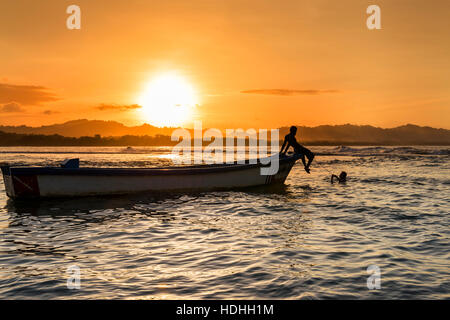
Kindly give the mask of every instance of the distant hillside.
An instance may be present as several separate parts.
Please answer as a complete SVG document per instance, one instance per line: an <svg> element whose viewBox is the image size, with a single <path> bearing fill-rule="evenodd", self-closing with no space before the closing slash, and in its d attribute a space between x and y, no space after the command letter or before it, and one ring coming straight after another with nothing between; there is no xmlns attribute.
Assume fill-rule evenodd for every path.
<svg viewBox="0 0 450 320"><path fill-rule="evenodd" d="M153 136L158 134L171 135L173 128L159 128L146 124L139 126L129 127L117 122L113 121L91 120L81 119L66 122L61 124L57 124L37 127L19 126L0 126L0 131L8 133L31 134L38 134L49 135L56 134L69 137L93 136L98 134L104 136L115 136L134 135L139 136L146 135Z"/></svg>
<svg viewBox="0 0 450 320"><path fill-rule="evenodd" d="M16 126L0 126L1 137L0 145L28 145L27 140L33 141L33 145L64 145L69 144L82 145L86 143L90 145L108 145L118 143L144 145L151 140L151 145L159 144L167 146L174 128L160 128L145 124L141 126L129 127L114 121L88 120L73 120L65 123L38 127ZM360 126L348 124L344 125L325 125L313 127L298 126L299 131L297 135L300 142L309 145L450 145L450 130L416 126L410 124L394 128L385 129L371 126ZM98 137L94 140L84 139L78 140L61 138L65 137L76 138L99 135L103 137L116 137L107 141ZM289 127L281 127L280 132L280 140L289 131ZM48 144L49 139L43 135L58 135L63 137L53 137L52 144ZM127 136L126 142L117 138ZM157 135L159 139L149 139Z"/></svg>
<svg viewBox="0 0 450 320"><path fill-rule="evenodd" d="M360 126L347 124L345 125L334 125L336 126L325 125L314 127L297 126L299 130L297 134L299 140L307 144L317 144L321 142L325 144L346 144L385 145L450 145L450 130L427 127L422 127L410 124L393 128L386 129L370 126ZM289 127L282 127L280 130L280 138L289 132Z"/></svg>

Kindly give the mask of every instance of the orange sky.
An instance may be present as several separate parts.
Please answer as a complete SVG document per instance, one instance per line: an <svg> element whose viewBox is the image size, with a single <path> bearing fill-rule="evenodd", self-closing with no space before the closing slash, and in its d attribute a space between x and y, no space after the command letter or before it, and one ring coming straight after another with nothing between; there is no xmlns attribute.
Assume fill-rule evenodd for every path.
<svg viewBox="0 0 450 320"><path fill-rule="evenodd" d="M243 127L268 128L293 124L313 126L323 124L368 124L384 127L391 127L408 123L450 128L450 2L446 0L425 1L411 0L381 1L346 0L342 1L262 0L188 0L126 0L57 0L9 0L0 2L0 125L41 125L83 118L121 121L129 126L151 121L151 114L144 115L135 105L147 84L159 74L170 71L181 75L197 92L199 103L195 118L204 120L204 126L225 128ZM66 7L74 3L81 7L82 20L81 30L67 30L66 25ZM382 30L368 30L366 26L366 7L371 4L380 5Z"/></svg>

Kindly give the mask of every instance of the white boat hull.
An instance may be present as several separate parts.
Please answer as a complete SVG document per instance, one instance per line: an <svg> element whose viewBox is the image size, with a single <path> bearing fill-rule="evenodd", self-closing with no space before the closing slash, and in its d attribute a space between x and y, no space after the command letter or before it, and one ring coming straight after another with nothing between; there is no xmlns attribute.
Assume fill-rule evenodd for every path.
<svg viewBox="0 0 450 320"><path fill-rule="evenodd" d="M80 169L6 167L2 168L6 192L9 197L14 198L64 197L123 194L131 193L148 192L197 191L241 188L273 184L284 182L298 157L290 157L280 159L278 172L273 175L261 175L261 164L229 165L168 168L151 168L147 169L121 168L110 169L106 168L78 168Z"/></svg>

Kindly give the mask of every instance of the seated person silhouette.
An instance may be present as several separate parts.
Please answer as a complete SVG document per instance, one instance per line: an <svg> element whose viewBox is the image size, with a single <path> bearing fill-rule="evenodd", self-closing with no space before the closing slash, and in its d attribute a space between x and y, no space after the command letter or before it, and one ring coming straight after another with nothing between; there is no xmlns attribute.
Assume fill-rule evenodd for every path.
<svg viewBox="0 0 450 320"><path fill-rule="evenodd" d="M280 152L281 155L285 155L291 145L293 147L295 154L301 155L302 163L303 161L305 171L310 174L310 170L309 168L315 156L313 152L299 144L296 139L295 136L297 132L297 128L295 126L291 126L290 129L290 133L286 135L281 149ZM305 155L307 159L308 157L308 163L306 163L305 159Z"/></svg>
<svg viewBox="0 0 450 320"><path fill-rule="evenodd" d="M333 183L335 178L337 179L339 183L344 183L346 182L347 174L345 171L342 171L339 175L339 176L332 174L331 179L331 183Z"/></svg>

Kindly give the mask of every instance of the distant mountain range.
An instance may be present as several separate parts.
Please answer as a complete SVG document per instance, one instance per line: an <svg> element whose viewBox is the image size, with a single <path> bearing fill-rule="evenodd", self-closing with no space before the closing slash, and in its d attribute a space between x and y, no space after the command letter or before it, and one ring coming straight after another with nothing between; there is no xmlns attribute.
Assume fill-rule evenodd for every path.
<svg viewBox="0 0 450 320"><path fill-rule="evenodd" d="M66 122L61 124L56 124L38 127L20 126L0 126L0 131L8 133L31 134L41 134L46 135L57 134L68 137L94 136L98 134L102 136L117 136L132 135L141 136L146 135L153 136L158 134L163 135L171 135L173 128L160 128L152 126L148 124L144 124L140 126L128 127L121 123L114 121L92 120L81 119Z"/></svg>
<svg viewBox="0 0 450 320"><path fill-rule="evenodd" d="M347 124L345 125L324 125L313 127L298 126L298 139L301 143L310 144L314 144L337 145L342 144L385 145L450 145L450 130L427 127L423 127L410 124L393 128L384 129L367 125L363 126ZM6 133L41 135L52 135L56 134L66 137L73 137L78 138L84 136L90 136L101 135L102 137L139 136L170 136L175 128L159 128L146 124L139 126L129 127L114 121L91 120L81 119L58 124L38 127L18 126L0 126L0 131ZM280 128L280 140L290 130L287 126ZM5 144L0 141L0 146ZM46 145L44 140L41 145Z"/></svg>
<svg viewBox="0 0 450 320"><path fill-rule="evenodd" d="M347 124L343 125L323 125L315 127L310 127L298 126L299 131L298 135L301 141L308 143L312 143L316 144L322 142L326 142L326 144L341 144L342 141L347 144L384 145L450 145L450 130L425 127L409 124L393 128L382 128L366 125L362 126ZM288 132L290 128L284 127L280 129L280 136Z"/></svg>

